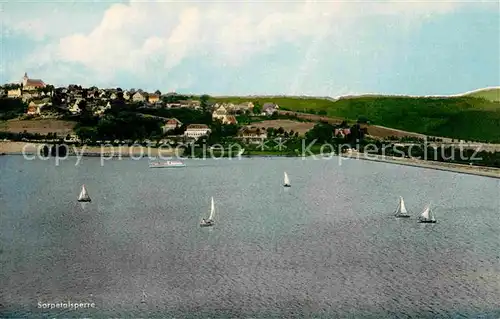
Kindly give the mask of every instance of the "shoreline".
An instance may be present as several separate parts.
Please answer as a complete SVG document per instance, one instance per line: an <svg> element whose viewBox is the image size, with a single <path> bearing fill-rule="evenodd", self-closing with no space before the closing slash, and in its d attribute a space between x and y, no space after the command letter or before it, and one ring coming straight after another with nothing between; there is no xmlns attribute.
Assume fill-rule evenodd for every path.
<svg viewBox="0 0 500 319"><path fill-rule="evenodd" d="M176 152L168 149L154 148L149 148L150 152L144 152L142 148L127 146L106 147L94 146L87 146L71 147L70 145L67 156L70 157L74 156L93 157L121 157L156 156L174 156ZM14 142L10 141L8 142L0 141L0 155L30 155L30 156L39 154L39 147L46 145L51 145L48 143L36 143ZM23 153L23 147L25 152L24 154Z"/></svg>
<svg viewBox="0 0 500 319"><path fill-rule="evenodd" d="M354 152L349 154L340 154L336 156L346 159L364 160L382 163L402 165L430 169L480 176L500 179L500 168L484 166L473 166L461 164L406 158L385 156L363 153ZM73 156L92 157L121 158L142 158L147 157L151 158L164 157L170 157L174 158L175 152L167 149L153 148L149 148L150 152L138 151L137 147L124 146L120 147L93 147L86 146L82 154L82 147L77 148L78 154L74 154L74 149L70 148L69 157ZM23 148L26 144L30 144L31 148L26 146L25 155L38 155L37 143L11 142L0 141L0 155L23 155ZM320 159L327 159L328 157L317 155L311 155L304 157L300 154L250 154L248 155L242 154L240 158L267 158L276 157L281 158L285 157L306 158L317 157ZM192 157L181 154L176 158L187 159L204 159ZM229 157L221 157L221 159ZM38 144L39 146L45 144Z"/></svg>
<svg viewBox="0 0 500 319"><path fill-rule="evenodd" d="M500 179L500 168L485 166L473 166L461 164L417 159L383 156L364 153L358 153L356 152L351 154L342 154L341 157L350 159L371 161L375 162L400 165L445 171L463 174L473 175Z"/></svg>

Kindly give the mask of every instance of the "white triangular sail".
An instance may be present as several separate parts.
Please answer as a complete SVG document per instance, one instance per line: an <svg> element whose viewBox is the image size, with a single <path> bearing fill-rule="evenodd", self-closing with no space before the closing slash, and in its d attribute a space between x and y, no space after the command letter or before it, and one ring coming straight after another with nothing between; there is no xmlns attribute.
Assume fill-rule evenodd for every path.
<svg viewBox="0 0 500 319"><path fill-rule="evenodd" d="M286 172L284 172L284 185L290 185L290 181L288 176Z"/></svg>
<svg viewBox="0 0 500 319"><path fill-rule="evenodd" d="M211 199L211 212L209 218L209 220L213 220L215 209L213 196Z"/></svg>
<svg viewBox="0 0 500 319"><path fill-rule="evenodd" d="M405 205L403 197L400 197L400 201L398 209L398 212L397 213L401 215L406 215L408 213L406 208Z"/></svg>
<svg viewBox="0 0 500 319"><path fill-rule="evenodd" d="M435 217L433 211L429 209L429 213L430 219L431 221L435 221Z"/></svg>
<svg viewBox="0 0 500 319"><path fill-rule="evenodd" d="M90 198L88 194L84 185L82 185L82 189L78 198L79 201L86 201L90 200Z"/></svg>
<svg viewBox="0 0 500 319"><path fill-rule="evenodd" d="M406 209L404 205L404 201L402 197L400 195L400 201L399 199L398 205L395 211L395 215L397 216L401 215L405 215L406 213Z"/></svg>
<svg viewBox="0 0 500 319"><path fill-rule="evenodd" d="M428 204L425 208L421 215L421 218L427 220L429 219L430 215L430 204Z"/></svg>

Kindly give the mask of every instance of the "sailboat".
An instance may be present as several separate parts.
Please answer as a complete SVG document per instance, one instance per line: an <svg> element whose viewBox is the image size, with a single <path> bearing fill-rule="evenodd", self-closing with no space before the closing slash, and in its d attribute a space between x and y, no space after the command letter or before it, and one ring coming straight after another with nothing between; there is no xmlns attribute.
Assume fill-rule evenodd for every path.
<svg viewBox="0 0 500 319"><path fill-rule="evenodd" d="M82 185L82 189L78 198L78 201L81 202L90 202L91 200L86 190L85 185Z"/></svg>
<svg viewBox="0 0 500 319"><path fill-rule="evenodd" d="M284 172L284 187L291 187L289 178L286 172Z"/></svg>
<svg viewBox="0 0 500 319"><path fill-rule="evenodd" d="M396 210L395 215L397 217L410 217L410 216L405 206L404 200L403 197L400 196L400 201Z"/></svg>
<svg viewBox="0 0 500 319"><path fill-rule="evenodd" d="M419 218L419 222L424 223L436 223L436 221L435 217L430 208L430 202L424 209L420 217Z"/></svg>
<svg viewBox="0 0 500 319"><path fill-rule="evenodd" d="M211 199L211 211L210 215L208 219L202 219L201 223L200 221L200 226L203 227L213 226L215 222L214 221L213 219L215 210L214 201L213 196Z"/></svg>

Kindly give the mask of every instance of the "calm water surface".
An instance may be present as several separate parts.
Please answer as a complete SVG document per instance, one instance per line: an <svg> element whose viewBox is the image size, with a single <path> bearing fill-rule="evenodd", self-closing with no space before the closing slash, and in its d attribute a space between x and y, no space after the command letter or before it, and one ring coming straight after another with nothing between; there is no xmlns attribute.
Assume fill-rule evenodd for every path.
<svg viewBox="0 0 500 319"><path fill-rule="evenodd" d="M68 159L56 167L53 161L27 161L17 156L0 156L0 317L54 317L263 318L375 318L386 317L409 318L500 318L500 182L496 179L365 161L344 160L339 167L338 159L313 161L293 158L254 158L239 160L187 160L187 168L149 169L147 160L111 160L101 167L99 158L85 158L75 167L76 158ZM66 302L94 302L97 308L84 310L38 310L37 303ZM418 224L415 217L429 200L438 220L438 224ZM199 228L200 218L208 217L211 195L216 203L216 225L211 228ZM392 216L401 194L413 218L397 219ZM82 184L86 185L93 202L85 204L76 202ZM293 184L290 189L282 188L283 171L287 171Z"/></svg>

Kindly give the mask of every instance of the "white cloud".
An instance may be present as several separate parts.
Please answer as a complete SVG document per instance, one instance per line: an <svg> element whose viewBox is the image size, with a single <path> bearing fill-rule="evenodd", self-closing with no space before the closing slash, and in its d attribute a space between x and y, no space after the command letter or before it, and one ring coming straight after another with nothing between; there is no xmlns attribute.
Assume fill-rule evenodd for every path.
<svg viewBox="0 0 500 319"><path fill-rule="evenodd" d="M455 9L460 3L451 1L431 2L402 1L342 2L315 2L311 1L295 2L194 2L132 1L125 4L112 4L101 16L92 10L88 10L78 18L75 28L79 33L67 34L72 27L71 23L66 25L66 34L38 50L35 54L44 57L42 62L33 58L26 63L47 63L56 62L79 63L100 77L109 80L119 71L133 72L139 76L149 76L154 68L163 68L162 72L167 72L181 63L186 57L202 55L229 66L239 65L259 52L264 52L282 42L314 41L316 34L321 34L331 42L341 42L353 37L367 15L389 15L402 16L405 20L424 17L430 14L441 14ZM54 22L53 16L60 16L61 12L54 13L47 10L43 19L18 19L12 28L38 38L52 34L61 34L61 25ZM96 15L102 17L97 26L85 25L85 20L92 24L96 22Z"/></svg>

